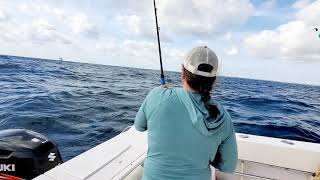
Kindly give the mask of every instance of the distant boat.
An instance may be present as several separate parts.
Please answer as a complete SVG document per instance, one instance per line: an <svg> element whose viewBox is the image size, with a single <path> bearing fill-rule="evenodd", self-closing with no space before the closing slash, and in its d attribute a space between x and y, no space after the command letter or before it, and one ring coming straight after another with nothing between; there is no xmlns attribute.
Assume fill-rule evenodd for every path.
<svg viewBox="0 0 320 180"><path fill-rule="evenodd" d="M63 61L63 58L61 57L59 57L59 61Z"/></svg>

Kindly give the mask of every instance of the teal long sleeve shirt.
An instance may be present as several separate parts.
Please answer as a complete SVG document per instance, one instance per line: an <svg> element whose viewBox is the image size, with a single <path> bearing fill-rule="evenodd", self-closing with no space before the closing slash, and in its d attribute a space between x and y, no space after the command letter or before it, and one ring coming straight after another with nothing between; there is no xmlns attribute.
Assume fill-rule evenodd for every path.
<svg viewBox="0 0 320 180"><path fill-rule="evenodd" d="M144 163L144 171L143 180L207 180L211 179L211 172L209 162L213 161L217 152L221 155L221 162L215 167L223 172L230 173L234 172L237 162L237 148L234 129L229 113L217 102L211 99L210 104L215 104L220 113L216 119L210 118L208 111L204 106L199 94L190 92L182 88L170 89L171 88L156 87L147 96L141 106L135 118L135 128L139 131L144 131L148 130L148 152L147 157Z"/></svg>

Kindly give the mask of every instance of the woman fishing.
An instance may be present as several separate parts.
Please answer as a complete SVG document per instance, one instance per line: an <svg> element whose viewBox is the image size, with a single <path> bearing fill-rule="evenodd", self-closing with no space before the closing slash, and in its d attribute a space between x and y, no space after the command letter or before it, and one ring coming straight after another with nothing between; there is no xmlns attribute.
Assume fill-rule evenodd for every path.
<svg viewBox="0 0 320 180"><path fill-rule="evenodd" d="M135 128L139 131L144 131L148 130L148 153L144 163L144 169L143 180L165 179L208 180L212 178L210 164L221 171L228 173L233 173L237 163L237 148L234 129L230 116L223 106L213 99L210 95L211 90L216 82L218 66L218 58L212 50L205 46L193 48L185 59L182 70L181 79L183 88L172 88L159 87L155 88L147 95L138 112L135 119Z"/></svg>

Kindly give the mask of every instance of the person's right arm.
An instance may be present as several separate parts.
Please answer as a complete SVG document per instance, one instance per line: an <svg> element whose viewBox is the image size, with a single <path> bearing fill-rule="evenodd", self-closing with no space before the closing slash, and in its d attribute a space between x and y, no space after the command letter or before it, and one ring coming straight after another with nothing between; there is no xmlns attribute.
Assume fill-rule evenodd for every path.
<svg viewBox="0 0 320 180"><path fill-rule="evenodd" d="M237 165L238 158L238 154L237 145L234 127L230 115L226 109L224 109L226 124L227 122L225 131L229 132L228 133L222 141L217 150L217 152L215 158L212 163L209 164L213 165L216 168L222 172L227 173L234 173Z"/></svg>

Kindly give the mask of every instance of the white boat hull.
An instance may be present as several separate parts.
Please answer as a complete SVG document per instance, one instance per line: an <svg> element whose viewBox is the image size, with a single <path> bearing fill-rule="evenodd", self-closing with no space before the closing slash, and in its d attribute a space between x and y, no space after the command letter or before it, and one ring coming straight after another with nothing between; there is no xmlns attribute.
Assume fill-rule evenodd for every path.
<svg viewBox="0 0 320 180"><path fill-rule="evenodd" d="M239 155L239 159L237 169L235 175L220 175L219 180L224 179L250 180L263 179L304 180L312 180L314 175L319 172L320 166L320 144L310 143L273 138L242 134L237 134L237 139ZM94 180L117 179L125 179L130 180L141 179L143 168L141 166L147 154L147 137L146 132L141 133L132 128L127 131L89 150L36 178L34 180ZM217 172L218 176L222 173Z"/></svg>

